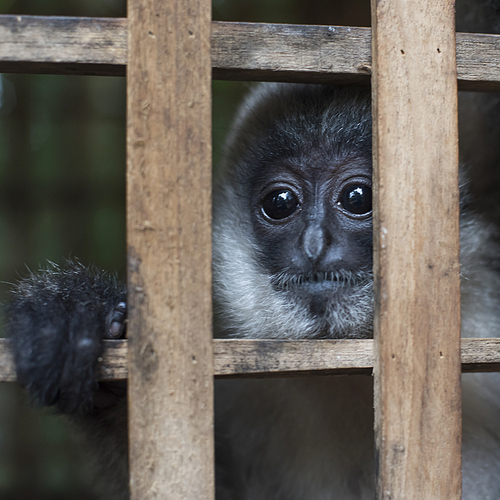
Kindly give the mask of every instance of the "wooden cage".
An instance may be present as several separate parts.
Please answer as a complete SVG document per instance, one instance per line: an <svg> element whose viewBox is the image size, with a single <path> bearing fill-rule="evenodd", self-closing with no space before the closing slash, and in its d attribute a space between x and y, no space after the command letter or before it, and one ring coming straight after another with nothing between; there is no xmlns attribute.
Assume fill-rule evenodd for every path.
<svg viewBox="0 0 500 500"><path fill-rule="evenodd" d="M499 339L462 339L460 352L457 87L469 90L500 89L500 36L455 33L453 0L372 0L372 29L360 28L212 22L210 0L128 0L128 19L0 16L0 72L127 75L127 220L130 324L128 341L108 341L100 370L102 379L129 379L129 426L132 499L167 498L180 500L214 498L213 377L304 375L315 373L374 373L378 498L459 499L461 492L461 444L460 371L500 371ZM373 78L374 125L375 245L376 320L374 340L286 341L256 340L212 340L211 261L211 77L219 79L366 84ZM6 340L0 342L0 380L16 379ZM434 196L441 198L440 217L435 217ZM397 202L401 188L407 193L404 205Z"/></svg>

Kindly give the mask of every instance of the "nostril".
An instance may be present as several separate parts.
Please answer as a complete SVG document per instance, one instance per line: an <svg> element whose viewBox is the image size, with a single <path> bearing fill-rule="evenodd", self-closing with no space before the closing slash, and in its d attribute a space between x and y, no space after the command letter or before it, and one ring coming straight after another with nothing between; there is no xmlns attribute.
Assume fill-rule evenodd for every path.
<svg viewBox="0 0 500 500"><path fill-rule="evenodd" d="M313 262L317 261L322 254L324 250L326 242L326 237L324 229L320 226L315 225L313 226L309 226L304 233L303 244L304 251L307 257Z"/></svg>

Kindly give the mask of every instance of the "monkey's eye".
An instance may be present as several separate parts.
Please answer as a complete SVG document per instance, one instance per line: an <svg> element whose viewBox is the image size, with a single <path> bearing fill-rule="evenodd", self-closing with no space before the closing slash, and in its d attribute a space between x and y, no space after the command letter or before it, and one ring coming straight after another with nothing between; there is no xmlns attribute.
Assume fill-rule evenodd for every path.
<svg viewBox="0 0 500 500"><path fill-rule="evenodd" d="M339 204L348 212L357 215L362 215L371 212L372 208L372 192L371 188L365 185L360 184L358 185L351 185L344 189L340 197Z"/></svg>
<svg viewBox="0 0 500 500"><path fill-rule="evenodd" d="M299 205L298 199L293 192L287 189L280 189L270 193L263 199L262 206L264 212L270 219L277 220L285 219L293 214L297 209Z"/></svg>

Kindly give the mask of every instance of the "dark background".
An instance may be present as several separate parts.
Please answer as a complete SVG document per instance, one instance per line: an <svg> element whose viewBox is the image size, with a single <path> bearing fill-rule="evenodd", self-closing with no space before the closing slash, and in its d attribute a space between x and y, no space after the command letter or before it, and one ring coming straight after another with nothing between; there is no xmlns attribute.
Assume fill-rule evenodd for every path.
<svg viewBox="0 0 500 500"><path fill-rule="evenodd" d="M48 260L56 262L67 256L77 257L84 263L91 262L125 277L125 79L116 77L91 77L0 74L0 281L0 302L7 301L8 283L27 273L27 269L37 269ZM17 384L0 383L0 498L5 500L94 499L88 461L83 454L78 438L65 421L48 410L33 409ZM213 0L213 16L215 20L366 26L370 24L369 0ZM119 17L126 16L126 0L0 0L0 14L17 14ZM221 146L238 102L249 87L247 83L213 82L214 166L219 161Z"/></svg>

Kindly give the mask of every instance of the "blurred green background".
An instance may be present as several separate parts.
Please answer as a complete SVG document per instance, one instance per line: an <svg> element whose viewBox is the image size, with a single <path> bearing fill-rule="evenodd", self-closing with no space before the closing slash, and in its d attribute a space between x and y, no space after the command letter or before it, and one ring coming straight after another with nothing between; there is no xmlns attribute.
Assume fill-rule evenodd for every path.
<svg viewBox="0 0 500 500"><path fill-rule="evenodd" d="M0 301L5 302L9 282L50 260L57 262L68 256L78 257L82 262L91 262L125 276L125 78L5 74L0 76L0 281ZM60 417L33 407L16 384L0 383L0 500L96 499L90 472L78 438ZM369 0L316 0L312 3L301 0L213 0L213 16L215 20L329 24L369 26ZM126 0L0 0L0 14L59 15L113 17L126 17ZM241 96L249 87L247 83L213 82L213 114L214 164L218 163L222 144Z"/></svg>

